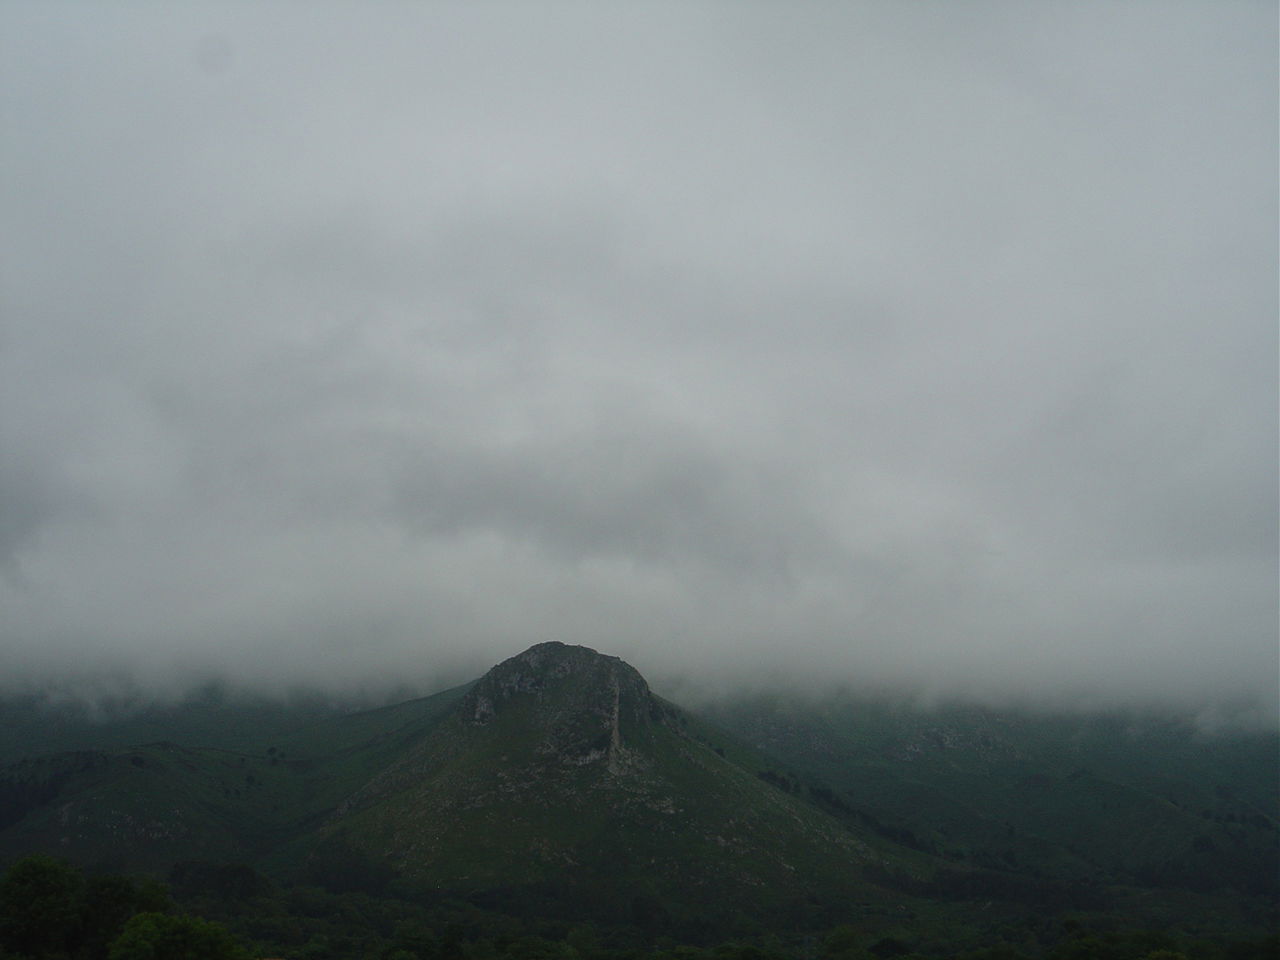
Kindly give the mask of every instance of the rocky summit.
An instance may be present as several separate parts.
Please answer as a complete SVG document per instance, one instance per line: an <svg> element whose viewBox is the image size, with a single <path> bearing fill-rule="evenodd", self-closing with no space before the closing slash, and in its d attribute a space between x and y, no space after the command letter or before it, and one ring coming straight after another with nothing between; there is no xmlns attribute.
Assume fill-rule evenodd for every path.
<svg viewBox="0 0 1280 960"><path fill-rule="evenodd" d="M540 644L495 666L468 692L459 711L464 722L479 726L489 725L500 713L514 706L523 707L522 722L534 724L547 734L534 750L537 755L572 765L601 763L615 775L643 759L635 747L645 740L651 726L677 724L677 713L653 695L641 674L618 658L602 655L591 649L552 641Z"/></svg>

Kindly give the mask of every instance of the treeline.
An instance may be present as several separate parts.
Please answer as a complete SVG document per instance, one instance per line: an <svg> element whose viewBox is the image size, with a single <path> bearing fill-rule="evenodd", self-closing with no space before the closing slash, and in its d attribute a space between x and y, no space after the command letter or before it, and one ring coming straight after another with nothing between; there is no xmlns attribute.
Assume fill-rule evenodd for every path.
<svg viewBox="0 0 1280 960"><path fill-rule="evenodd" d="M12 865L0 879L0 960L252 960L269 957L291 960L996 960L1280 960L1278 938L1231 943L1189 940L1160 932L1089 929L1076 920L1055 921L1036 931L1006 926L1002 935L981 936L971 929L953 939L938 921L912 915L890 930L843 925L820 935L758 931L727 943L690 945L645 927L642 916L632 925L558 921L533 913L510 914L478 901L457 898L411 899L311 886L278 886L246 865L192 861L176 865L165 884L153 879L91 874L51 857L33 855Z"/></svg>

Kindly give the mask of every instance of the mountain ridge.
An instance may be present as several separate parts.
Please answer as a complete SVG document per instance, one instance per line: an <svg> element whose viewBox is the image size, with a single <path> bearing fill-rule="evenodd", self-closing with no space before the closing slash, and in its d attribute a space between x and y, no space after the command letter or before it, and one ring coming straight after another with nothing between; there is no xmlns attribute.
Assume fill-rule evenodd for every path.
<svg viewBox="0 0 1280 960"><path fill-rule="evenodd" d="M417 897L501 897L542 909L615 914L642 895L651 914L694 923L690 901L727 928L745 915L829 918L943 910L940 904L981 897L1015 910L1120 909L1204 915L1238 907L1244 917L1265 917L1266 867L1275 861L1275 820L1256 800L1268 795L1254 767L1267 748L1262 739L1213 753L1166 730L1132 742L1151 751L1140 771L1104 723L1086 737L1079 728L962 713L893 715L858 704L748 703L699 717L658 696L629 663L589 648L548 641L506 659L470 683L400 704L230 735L218 747L162 742L43 756L0 767L0 860L39 850L62 853L88 865L164 872L183 860L241 860L282 881ZM211 729L204 714L194 730Z"/></svg>

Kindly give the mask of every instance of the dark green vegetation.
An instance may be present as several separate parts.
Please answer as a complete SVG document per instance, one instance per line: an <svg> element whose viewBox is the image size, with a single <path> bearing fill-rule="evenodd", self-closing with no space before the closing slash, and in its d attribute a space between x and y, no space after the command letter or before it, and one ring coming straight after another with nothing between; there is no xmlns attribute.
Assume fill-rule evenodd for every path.
<svg viewBox="0 0 1280 960"><path fill-rule="evenodd" d="M144 873L165 878L188 911L221 922L262 955L329 957L544 956L703 955L675 943L751 942L762 956L949 956L1002 945L1006 956L1056 956L1139 957L1161 950L1217 959L1232 941L1258 940L1274 930L1277 875L1277 742L1274 734L1205 738L1175 721L1001 716L977 710L919 712L863 701L740 700L694 716L655 696L632 667L584 648L544 643L494 668L473 685L379 709L343 714L314 701L289 708L205 696L162 712L96 725L83 718L43 729L39 755L16 759L0 772L0 861L11 863L32 852L56 852L96 874ZM9 703L8 755L20 750L13 732L50 711ZM147 910L136 937L191 936ZM125 732L164 729L165 740L123 746Z"/></svg>
<svg viewBox="0 0 1280 960"><path fill-rule="evenodd" d="M820 702L759 698L726 704L709 711L716 720L821 785L817 798L835 812L859 819L883 835L947 861L1061 885L1086 886L1104 878L1113 886L1209 893L1224 889L1268 899L1278 898L1276 805L1280 786L1280 742L1274 733L1206 736L1181 719L1112 715L1038 717L959 707L926 713L845 698Z"/></svg>
<svg viewBox="0 0 1280 960"><path fill-rule="evenodd" d="M189 691L186 696L171 703L150 702L139 692L97 697L92 706L74 694L62 691L27 692L0 698L0 765L29 757L80 749L117 749L161 740L235 749L289 733L310 723L352 711L322 696L301 693L285 698L270 698L233 693L220 684L209 683Z"/></svg>
<svg viewBox="0 0 1280 960"><path fill-rule="evenodd" d="M769 935L704 947L676 944L668 937L643 937L635 927L600 927L587 923L571 925L533 918L519 919L457 900L414 902L306 887L279 888L245 865L181 864L173 873L173 895L156 880L86 873L64 861L37 854L14 863L0 879L0 960L241 960L269 956L387 960L791 960L804 956L832 960L876 960L913 956L911 945L921 946L920 930L908 937L878 936L846 924L817 935L784 937ZM1038 953L1047 960L1275 960L1276 937L1224 944L1186 939L1155 931L1088 929L1070 917L1047 932L1052 944ZM938 949L935 954L962 960L1022 960L1031 956L1008 943L977 950ZM213 921L183 910L217 916Z"/></svg>
<svg viewBox="0 0 1280 960"><path fill-rule="evenodd" d="M0 958L76 958L80 960L248 960L249 955L220 924L177 912L167 892L156 881L106 875L85 876L77 867L51 857L35 855L14 863L0 879Z"/></svg>

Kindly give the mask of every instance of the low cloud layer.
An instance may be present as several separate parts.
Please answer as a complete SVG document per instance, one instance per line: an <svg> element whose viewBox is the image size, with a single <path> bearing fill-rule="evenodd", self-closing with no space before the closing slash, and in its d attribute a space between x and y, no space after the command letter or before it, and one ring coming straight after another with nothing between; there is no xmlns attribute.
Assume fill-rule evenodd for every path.
<svg viewBox="0 0 1280 960"><path fill-rule="evenodd" d="M0 10L0 220L0 670L12 683L114 670L157 685L217 674L256 684L414 685L480 668L544 638L620 653L651 675L725 682L779 678L1019 700L1277 709L1277 249L1275 8L1263 3L1102 7L921 4L588 6L570 4L93 6L11 3Z"/></svg>

